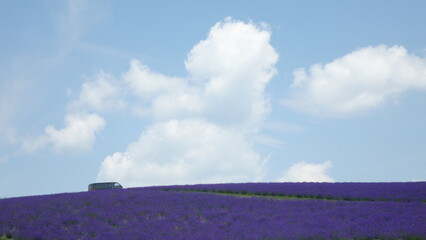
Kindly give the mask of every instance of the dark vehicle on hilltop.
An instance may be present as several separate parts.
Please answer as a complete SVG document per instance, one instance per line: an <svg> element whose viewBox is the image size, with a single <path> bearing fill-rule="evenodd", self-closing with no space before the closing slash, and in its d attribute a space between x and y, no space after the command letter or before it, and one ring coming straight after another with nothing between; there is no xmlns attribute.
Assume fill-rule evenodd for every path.
<svg viewBox="0 0 426 240"><path fill-rule="evenodd" d="M99 190L114 189L120 189L124 188L117 182L104 182L100 183L93 183L88 186L88 190L91 191Z"/></svg>

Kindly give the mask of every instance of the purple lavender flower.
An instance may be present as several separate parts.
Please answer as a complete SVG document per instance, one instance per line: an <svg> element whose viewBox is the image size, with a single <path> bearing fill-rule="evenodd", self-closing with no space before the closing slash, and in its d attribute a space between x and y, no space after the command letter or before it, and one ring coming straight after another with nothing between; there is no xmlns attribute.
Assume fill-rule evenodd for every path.
<svg viewBox="0 0 426 240"><path fill-rule="evenodd" d="M173 239L313 239L398 239L426 238L426 204L421 201L424 188L410 195L401 190L397 190L390 201L352 201L300 200L277 200L269 198L244 198L195 192L175 191L163 191L164 187L126 189L122 191L108 191L73 193L5 199L0 199L0 235L7 235L17 239ZM230 184L183 186L188 189L220 189L227 191L268 192L280 193L291 189L296 193L309 193L303 192L313 188L313 196L319 188L322 193L343 196L351 191L343 191L342 185L301 183L296 185L282 184ZM366 190L366 194L356 193L360 196L366 196L372 199L378 194L366 195L372 190ZM356 189L369 189L374 186L359 186L348 184ZM408 184L407 189L416 189L420 186ZM388 190L382 190L383 196L390 196ZM398 183L394 188L398 189L405 188ZM302 189L297 192L295 186Z"/></svg>

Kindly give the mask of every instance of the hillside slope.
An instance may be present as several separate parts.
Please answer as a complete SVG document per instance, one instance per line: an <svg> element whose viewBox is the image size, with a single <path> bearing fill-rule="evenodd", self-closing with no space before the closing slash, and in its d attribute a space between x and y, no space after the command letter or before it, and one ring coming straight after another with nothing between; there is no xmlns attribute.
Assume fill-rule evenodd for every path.
<svg viewBox="0 0 426 240"><path fill-rule="evenodd" d="M15 239L233 239L404 239L426 239L426 203L419 201L406 202L388 201L384 202L327 200L276 200L269 198L244 198L197 192L170 191L170 187L137 188L61 194L4 199L0 199L0 236L6 236ZM213 187L215 185L203 185Z"/></svg>

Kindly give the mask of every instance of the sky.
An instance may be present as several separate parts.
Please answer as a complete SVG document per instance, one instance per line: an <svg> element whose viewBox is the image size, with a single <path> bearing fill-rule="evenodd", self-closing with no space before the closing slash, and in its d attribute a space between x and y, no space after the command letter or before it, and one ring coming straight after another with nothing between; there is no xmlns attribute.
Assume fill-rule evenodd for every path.
<svg viewBox="0 0 426 240"><path fill-rule="evenodd" d="M243 182L405 182L426 181L426 60L425 1L237 1L79 1L20 1L2 0L0 8L0 198L85 191L91 182L118 181L125 187L185 184Z"/></svg>

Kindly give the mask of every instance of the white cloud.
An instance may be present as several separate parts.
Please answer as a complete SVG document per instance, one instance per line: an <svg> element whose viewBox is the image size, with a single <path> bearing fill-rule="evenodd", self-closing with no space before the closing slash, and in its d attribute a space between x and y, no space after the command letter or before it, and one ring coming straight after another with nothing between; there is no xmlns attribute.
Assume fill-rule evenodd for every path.
<svg viewBox="0 0 426 240"><path fill-rule="evenodd" d="M130 70L124 74L124 78L131 88L134 93L139 96L147 100L158 95L166 93L166 94L187 87L187 83L183 79L177 78L173 78L154 72L146 66L141 64L138 60L132 60L130 64Z"/></svg>
<svg viewBox="0 0 426 240"><path fill-rule="evenodd" d="M123 78L132 93L141 98L142 102L141 104L136 106L135 111L139 113L142 116L149 116L158 121L176 118L185 117L199 113L202 111L202 105L199 90L189 85L185 79L169 77L152 71L148 67L143 65L138 60L133 60L129 71L124 74Z"/></svg>
<svg viewBox="0 0 426 240"><path fill-rule="evenodd" d="M82 114L80 115L67 115L65 118L65 127L58 130L55 127L50 125L45 128L45 134L32 138L24 139L22 145L22 149L27 152L32 152L45 147L51 144L56 152L71 151L86 151L91 148L95 140L95 136L105 125L105 121L99 116L95 114Z"/></svg>
<svg viewBox="0 0 426 240"><path fill-rule="evenodd" d="M388 47L384 45L362 48L324 65L318 64L311 66L309 70L301 69L294 70L294 80L292 86L293 91L289 97L282 101L283 105L290 107L312 114L335 117L345 117L354 115L376 107L382 104L387 100L397 94L408 90L417 89L426 90L426 60L409 54L405 48L401 46L396 46Z"/></svg>
<svg viewBox="0 0 426 240"><path fill-rule="evenodd" d="M82 85L82 89L77 100L70 102L68 112L65 117L65 126L61 129L57 129L51 125L46 126L43 134L37 136L19 137L21 142L21 149L28 153L33 152L51 145L55 151L59 153L70 151L86 151L90 150L95 140L96 136L104 127L106 123L102 117L95 113L87 113L91 111L102 112L123 109L126 104L121 98L121 87L114 82L108 74L100 72L95 81L87 82ZM68 89L68 95L71 95L71 91Z"/></svg>
<svg viewBox="0 0 426 240"><path fill-rule="evenodd" d="M210 31L207 38L196 45L191 50L185 63L186 68L189 74L189 79L175 78L169 77L152 71L147 67L136 61L132 61L130 70L124 76L125 81L129 83L134 94L138 95L143 100L143 104L137 109L144 115L152 116L156 121L163 121L176 118L180 119L191 117L203 118L220 125L229 126L236 126L251 129L259 124L270 111L270 103L264 92L265 86L276 73L275 64L278 58L278 54L270 44L270 32L265 28L256 26L252 23L245 23L229 19L225 21L217 23Z"/></svg>
<svg viewBox="0 0 426 240"><path fill-rule="evenodd" d="M185 184L197 182L207 183L245 181L259 181L264 174L266 160L254 151L246 140L243 134L233 130L225 129L198 119L188 119L186 120L172 120L152 125L141 134L139 140L129 145L125 152L118 152L106 157L101 166L97 179L99 181L119 181L127 186L139 186L173 184Z"/></svg>
<svg viewBox="0 0 426 240"><path fill-rule="evenodd" d="M111 75L108 74L101 71L96 77L96 80L90 82L86 82L82 85L82 89L78 99L70 104L71 111L78 112L89 110L98 112L102 112L118 110L125 109L126 103L122 98L123 93L122 86L117 82L113 80Z"/></svg>
<svg viewBox="0 0 426 240"><path fill-rule="evenodd" d="M191 50L185 63L186 68L191 75L191 80L197 84L203 86L202 91L205 108L205 114L213 121L220 124L248 125L252 127L264 120L266 114L270 112L270 104L264 92L265 86L276 73L275 64L278 59L278 54L270 44L271 33L263 27L259 27L251 23L229 20L217 23L210 31L207 39L200 42Z"/></svg>
<svg viewBox="0 0 426 240"><path fill-rule="evenodd" d="M33 152L49 145L51 145L55 151L59 153L69 151L86 151L90 150L96 138L96 135L103 129L106 124L105 120L96 113L103 112L110 112L125 109L126 103L123 99L123 87L119 82L115 81L112 76L101 71L95 78L95 80L86 82L82 86L81 92L76 100L70 102L68 109L68 113L65 117L65 127L61 129L56 129L53 125L48 125L45 129L42 135L23 138L21 148L26 152ZM69 96L73 94L68 88L67 92Z"/></svg>
<svg viewBox="0 0 426 240"><path fill-rule="evenodd" d="M98 174L98 181L114 180L119 181L128 186L134 186L164 184L178 184L202 182L257 181L264 175L266 158L261 157L252 147L248 135L255 133L270 110L269 100L264 92L265 86L276 73L274 66L279 56L270 44L270 32L263 26L227 19L212 27L206 39L195 45L189 53L185 65L189 75L187 78L170 77L153 71L136 60L131 61L130 70L122 76L131 93L141 102L131 107L141 115L151 117L154 122L141 135L139 140L129 145L126 151L115 153L105 158ZM272 144L278 144L277 140Z"/></svg>
<svg viewBox="0 0 426 240"><path fill-rule="evenodd" d="M331 161L327 161L321 164L312 164L306 163L302 161L291 166L287 171L282 174L284 175L277 180L280 182L334 182L334 179L327 175L326 171L332 167Z"/></svg>
<svg viewBox="0 0 426 240"><path fill-rule="evenodd" d="M278 55L274 49L269 43L271 35L269 31L263 27L259 27L251 23L246 24L244 22L228 19L223 22L218 23L210 29L207 39L200 42L191 50L185 63L186 68L191 74L194 81L207 81L212 80L216 83L210 83L211 91L223 89L225 87L235 87L236 83L255 81L249 78L253 74L261 79L255 79L258 83L258 87L263 88L259 85L263 81L267 82L271 76L275 74L275 70L274 65L277 60ZM235 82L220 78L226 78L239 79Z"/></svg>

